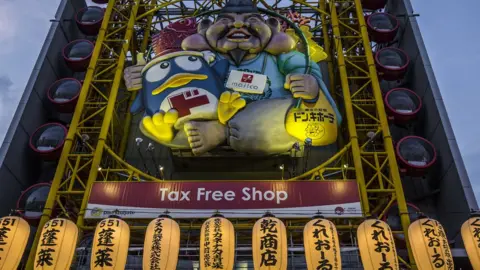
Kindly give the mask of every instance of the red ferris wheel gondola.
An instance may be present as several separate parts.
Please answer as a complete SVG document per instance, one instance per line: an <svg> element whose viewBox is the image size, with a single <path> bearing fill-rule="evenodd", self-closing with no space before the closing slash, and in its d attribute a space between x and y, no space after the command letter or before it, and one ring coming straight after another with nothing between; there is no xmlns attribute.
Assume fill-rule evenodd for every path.
<svg viewBox="0 0 480 270"><path fill-rule="evenodd" d="M394 40L398 31L400 24L396 17L390 14L386 13L373 13L367 17L366 23L367 23L368 30L371 40L377 43L385 43L390 42Z"/></svg>
<svg viewBox="0 0 480 270"><path fill-rule="evenodd" d="M416 118L418 114L422 107L422 102L420 97L416 93L409 89L405 88L396 88L389 91L385 94L384 102L386 107L386 111L389 116L393 117L395 122L404 124Z"/></svg>
<svg viewBox="0 0 480 270"><path fill-rule="evenodd" d="M65 78L57 81L52 84L47 91L47 96L50 101L55 105L57 111L63 113L70 113L74 111L82 86L81 82L74 78Z"/></svg>
<svg viewBox="0 0 480 270"><path fill-rule="evenodd" d="M391 47L386 47L376 52L375 56L375 60L376 66L381 78L387 81L393 81L401 79L405 76L410 62L408 55L402 50L397 48Z"/></svg>
<svg viewBox="0 0 480 270"><path fill-rule="evenodd" d="M100 7L94 6L91 6L83 8L76 13L75 18L77 25L81 32L88 36L93 36L97 35L101 27L104 15L104 9Z"/></svg>
<svg viewBox="0 0 480 270"><path fill-rule="evenodd" d="M417 177L424 176L427 170L433 166L437 158L437 154L435 148L432 143L425 139L421 137L417 136L406 136L399 141L396 146L396 153L398 158L399 164L402 169L402 172L409 176L415 176Z"/></svg>
<svg viewBox="0 0 480 270"><path fill-rule="evenodd" d="M66 127L58 123L47 123L47 124L40 126L32 135L29 142L30 148L34 151L45 160L49 161L58 159L60 157L67 134L68 131Z"/></svg>
<svg viewBox="0 0 480 270"><path fill-rule="evenodd" d="M75 40L66 45L63 50L63 56L68 66L72 71L77 72L83 72L87 69L94 49L94 45L91 41L84 39L78 39L80 40Z"/></svg>
<svg viewBox="0 0 480 270"><path fill-rule="evenodd" d="M362 0L362 7L363 9L374 10L381 9L385 7L387 0Z"/></svg>
<svg viewBox="0 0 480 270"><path fill-rule="evenodd" d="M16 205L17 211L23 218L33 226L37 225L40 218L41 218L46 201L47 200L51 185L50 183L40 183L30 186L27 190L23 191L18 200Z"/></svg>

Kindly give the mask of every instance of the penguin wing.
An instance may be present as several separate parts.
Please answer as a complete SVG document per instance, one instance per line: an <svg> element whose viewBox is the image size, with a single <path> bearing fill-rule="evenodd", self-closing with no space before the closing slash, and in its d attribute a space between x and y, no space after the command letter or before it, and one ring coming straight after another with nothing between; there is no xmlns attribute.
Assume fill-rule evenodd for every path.
<svg viewBox="0 0 480 270"><path fill-rule="evenodd" d="M138 93L130 108L130 112L134 114L138 113L139 112L144 110L143 97L144 94L142 93L145 91L141 90L136 93Z"/></svg>

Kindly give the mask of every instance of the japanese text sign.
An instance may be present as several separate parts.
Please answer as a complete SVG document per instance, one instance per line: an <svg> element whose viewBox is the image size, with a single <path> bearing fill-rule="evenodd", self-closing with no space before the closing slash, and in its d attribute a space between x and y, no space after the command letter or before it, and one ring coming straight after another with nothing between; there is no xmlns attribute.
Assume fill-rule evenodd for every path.
<svg viewBox="0 0 480 270"><path fill-rule="evenodd" d="M472 265L473 269L477 270L480 269L480 216L476 216L469 219L462 225L461 230L462 239L470 261Z"/></svg>
<svg viewBox="0 0 480 270"><path fill-rule="evenodd" d="M0 269L17 269L18 265L19 264L26 247L30 232L30 228L27 222L21 218L17 217L10 216L6 217L0 218Z"/></svg>
<svg viewBox="0 0 480 270"><path fill-rule="evenodd" d="M163 270L176 269L177 267L180 244L180 229L178 223L171 219L162 217L152 220L149 224L146 231L144 244L143 265L143 269L154 269Z"/></svg>
<svg viewBox="0 0 480 270"><path fill-rule="evenodd" d="M285 270L287 269L287 238L285 225L283 223L280 219L273 217L265 217L258 220L255 224L253 228L252 241L252 245L254 268L260 270L268 270L272 269Z"/></svg>
<svg viewBox="0 0 480 270"><path fill-rule="evenodd" d="M35 270L53 269L69 269L72 263L78 237L78 229L75 223L66 219L56 218L47 222L42 229L40 239L37 247L35 261Z"/></svg>
<svg viewBox="0 0 480 270"><path fill-rule="evenodd" d="M303 235L306 261L308 270L341 270L340 244L339 243L338 234L335 226L331 221L324 219L318 218L312 220L306 224Z"/></svg>
<svg viewBox="0 0 480 270"><path fill-rule="evenodd" d="M235 251L235 236L233 224L228 220L222 217L213 217L204 222L201 229L200 248L200 270L206 270L221 269L232 270L234 267Z"/></svg>
<svg viewBox="0 0 480 270"><path fill-rule="evenodd" d="M358 227L357 232L358 244L363 265L365 270L398 270L399 268L396 249L392 232L388 224L382 221L374 219L369 219L365 221Z"/></svg>
<svg viewBox="0 0 480 270"><path fill-rule="evenodd" d="M443 228L439 222L433 219L427 218L422 218L412 223L408 229L408 237L414 256L416 264L419 270L428 269L432 269L453 270L454 266L453 259L445 232Z"/></svg>
<svg viewBox="0 0 480 270"><path fill-rule="evenodd" d="M109 218L103 220L97 225L94 236L91 260L90 265L90 269L115 270L124 270L127 259L130 236L130 230L127 224L122 220L115 218Z"/></svg>

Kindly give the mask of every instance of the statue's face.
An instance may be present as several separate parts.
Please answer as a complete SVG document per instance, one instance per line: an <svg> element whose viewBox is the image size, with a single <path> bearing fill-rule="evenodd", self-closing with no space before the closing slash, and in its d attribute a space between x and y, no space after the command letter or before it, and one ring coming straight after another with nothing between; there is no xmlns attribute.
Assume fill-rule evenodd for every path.
<svg viewBox="0 0 480 270"><path fill-rule="evenodd" d="M241 14L231 13L221 14L213 24L206 30L206 38L211 47L222 53L227 53L233 50L238 49L248 52L250 54L255 54L261 52L268 44L272 36L272 30L265 22L261 15L254 13Z"/></svg>

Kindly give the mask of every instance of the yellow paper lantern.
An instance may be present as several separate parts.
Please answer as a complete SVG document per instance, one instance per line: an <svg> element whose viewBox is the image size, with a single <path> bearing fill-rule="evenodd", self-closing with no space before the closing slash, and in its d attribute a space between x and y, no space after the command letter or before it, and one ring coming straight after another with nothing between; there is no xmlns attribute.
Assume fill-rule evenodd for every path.
<svg viewBox="0 0 480 270"><path fill-rule="evenodd" d="M72 263L73 257L74 255L78 237L78 229L75 223L69 220L60 218L56 218L49 221L45 224L42 230L40 239L36 250L35 265L34 269L38 270L42 269L69 269Z"/></svg>
<svg viewBox="0 0 480 270"><path fill-rule="evenodd" d="M252 236L252 246L254 269L259 270L287 270L287 258L288 260L287 247L288 247L286 230L285 226L281 220L270 215L266 215L254 224Z"/></svg>
<svg viewBox="0 0 480 270"><path fill-rule="evenodd" d="M228 220L219 215L215 215L203 223L201 230L200 243L200 270L206 270L221 269L230 270L234 268L235 242L235 234L233 224Z"/></svg>
<svg viewBox="0 0 480 270"><path fill-rule="evenodd" d="M443 228L439 222L433 219L427 218L421 218L410 225L408 229L408 236L416 264L419 270L442 269L454 270L454 266L453 259L445 232Z"/></svg>
<svg viewBox="0 0 480 270"><path fill-rule="evenodd" d="M303 236L307 269L310 270L325 269L338 270L342 269L341 264L340 247L337 230L334 224L328 220L321 218L315 218L305 225Z"/></svg>
<svg viewBox="0 0 480 270"><path fill-rule="evenodd" d="M160 217L150 222L146 231L144 244L143 265L143 269L146 270L154 269L165 270L176 269L177 267L180 244L180 229L178 223L168 217Z"/></svg>
<svg viewBox="0 0 480 270"><path fill-rule="evenodd" d="M0 269L5 270L16 270L20 262L26 246L30 233L30 227L26 221L19 217L9 216L7 217L0 218Z"/></svg>
<svg viewBox="0 0 480 270"><path fill-rule="evenodd" d="M130 230L128 224L122 220L117 218L108 218L103 220L97 225L94 236L92 252L90 264L90 269L115 270L121 270L125 269L127 259L130 235Z"/></svg>
<svg viewBox="0 0 480 270"><path fill-rule="evenodd" d="M326 98L323 92L320 89L318 100L314 103L308 103L304 101L301 102L299 107L291 107L287 113L285 123L286 131L292 136L304 142L307 138L311 139L311 144L314 146L323 146L331 144L337 140L338 126L337 116L331 105ZM290 86L286 85L287 89Z"/></svg>
<svg viewBox="0 0 480 270"><path fill-rule="evenodd" d="M364 269L368 270L389 269L398 270L399 266L396 249L392 232L388 224L380 220L373 219L369 219L360 224L357 230L358 247L359 247L361 258Z"/></svg>
<svg viewBox="0 0 480 270"><path fill-rule="evenodd" d="M480 270L480 215L474 215L462 224L461 231L462 239L469 259L474 270Z"/></svg>

